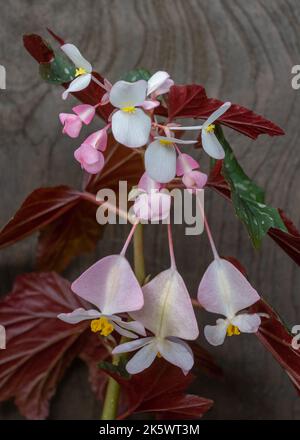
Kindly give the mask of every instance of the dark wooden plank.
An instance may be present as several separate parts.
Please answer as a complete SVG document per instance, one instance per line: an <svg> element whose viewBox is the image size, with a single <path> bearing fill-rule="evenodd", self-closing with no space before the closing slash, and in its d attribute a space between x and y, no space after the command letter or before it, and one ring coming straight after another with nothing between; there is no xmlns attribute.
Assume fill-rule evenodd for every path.
<svg viewBox="0 0 300 440"><path fill-rule="evenodd" d="M24 32L42 32L49 26L80 47L95 68L114 81L125 71L141 66L154 70L162 68L168 70L177 82L199 82L205 85L210 95L245 105L277 122L286 130L286 138L270 139L262 137L255 142L227 130L236 154L249 174L268 190L268 201L285 209L299 226L300 185L298 140L300 132L299 124L300 94L291 88L291 66L300 62L300 3L296 0L254 0L250 2L239 0L139 0L87 0L34 2L27 0L17 0L1 5L0 62L8 68L7 91L0 91L1 199L0 223L4 224L14 212L26 195L37 186L61 183L80 185L80 170L71 158L76 142L61 136L57 114L71 107L71 99L65 104L60 98L61 90L42 83L37 76L35 64L23 50L21 37ZM214 419L300 419L300 402L286 375L252 335L229 340L221 349L208 348L225 368L225 378L222 382L201 376L193 390L215 399L216 403L208 417ZM206 192L206 210L218 246L222 255L234 255L247 267L251 280L261 294L272 303L290 325L300 323L300 270L267 238L259 254L253 250L242 225L237 222L230 206L216 195ZM51 407L51 418L97 418L100 410L88 389L85 370L78 361L62 383ZM203 235L194 239L183 236L183 227L177 227L175 248L179 267L191 290L195 292L201 276L211 259L207 241ZM0 252L1 290L3 294L9 290L16 274L34 269L34 238ZM153 274L168 266L165 231L157 227L146 228L147 271ZM126 233L126 227L110 228L96 254L86 258L79 258L67 274L72 279L98 257L119 250ZM4 404L0 418L13 418L18 416L12 404ZM206 314L202 314L200 326L214 318Z"/></svg>

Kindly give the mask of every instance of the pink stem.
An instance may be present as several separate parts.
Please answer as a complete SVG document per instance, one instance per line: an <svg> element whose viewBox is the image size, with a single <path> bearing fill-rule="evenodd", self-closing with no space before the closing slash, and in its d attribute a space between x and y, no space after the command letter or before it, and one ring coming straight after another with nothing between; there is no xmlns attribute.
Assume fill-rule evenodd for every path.
<svg viewBox="0 0 300 440"><path fill-rule="evenodd" d="M196 197L204 223L207 234L210 244L213 254L215 260L217 260L220 258L218 253L212 236L211 231L206 218L201 201L199 199L196 194Z"/></svg>
<svg viewBox="0 0 300 440"><path fill-rule="evenodd" d="M92 80L103 89L107 92L107 90L104 84L103 84L96 78L94 78L96 77L92 75Z"/></svg>
<svg viewBox="0 0 300 440"><path fill-rule="evenodd" d="M169 249L171 264L171 268L176 269L176 264L174 250L172 234L171 225L169 222L167 226L168 228L168 237Z"/></svg>
<svg viewBox="0 0 300 440"><path fill-rule="evenodd" d="M126 252L131 240L136 228L139 223L137 221L132 227L128 236L122 249L120 253L121 256L124 256Z"/></svg>

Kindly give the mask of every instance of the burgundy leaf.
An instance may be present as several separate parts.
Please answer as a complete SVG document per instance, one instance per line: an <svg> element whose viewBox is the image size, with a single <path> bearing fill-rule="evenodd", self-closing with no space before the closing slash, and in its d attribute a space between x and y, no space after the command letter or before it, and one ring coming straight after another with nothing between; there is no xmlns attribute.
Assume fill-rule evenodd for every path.
<svg viewBox="0 0 300 440"><path fill-rule="evenodd" d="M171 87L169 94L169 120L176 118L192 118L207 119L215 110L221 106L224 102L216 99L207 98L205 90L201 85L180 85ZM236 104L232 104L229 110L217 120L222 124L228 126L241 133L255 139L261 134L267 134L273 136L283 135L284 131L272 122L246 108Z"/></svg>
<svg viewBox="0 0 300 440"><path fill-rule="evenodd" d="M39 63L48 63L54 59L54 53L52 49L48 45L39 35L33 34L23 35L23 42L26 49L35 60Z"/></svg>

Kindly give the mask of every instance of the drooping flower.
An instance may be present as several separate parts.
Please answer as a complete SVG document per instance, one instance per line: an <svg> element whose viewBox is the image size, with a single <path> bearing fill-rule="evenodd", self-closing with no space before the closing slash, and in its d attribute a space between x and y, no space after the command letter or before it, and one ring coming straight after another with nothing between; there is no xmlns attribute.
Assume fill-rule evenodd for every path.
<svg viewBox="0 0 300 440"><path fill-rule="evenodd" d="M171 197L169 194L161 192L163 185L155 181L148 176L145 172L139 182L137 188L134 188L129 194L129 200L134 200L133 210L137 218L144 220L156 221L165 219L169 217L171 205Z"/></svg>
<svg viewBox="0 0 300 440"><path fill-rule="evenodd" d="M126 258L122 255L112 255L104 258L97 262L86 271L76 280L72 284L71 289L79 296L97 307L98 309L85 310L81 308L77 309L70 313L63 313L57 316L60 319L71 324L75 324L84 320L91 320L91 330L99 333L104 336L108 336L114 330L124 336L131 338L136 338L136 333L145 337L145 330L141 323L134 321L127 322L122 320L117 314L138 310L144 305L143 294L141 288Z"/></svg>
<svg viewBox="0 0 300 440"><path fill-rule="evenodd" d="M105 161L102 151L105 151L107 144L107 132L109 125L102 129L95 132L88 136L78 149L75 150L74 155L75 159L80 163L83 169L92 174L96 174L101 171L104 165Z"/></svg>
<svg viewBox="0 0 300 440"><path fill-rule="evenodd" d="M207 181L208 176L206 174L196 170L199 166L198 162L188 155L184 153L180 153L177 158L176 171L176 176L182 176L182 180L187 189L192 190L198 189L202 189L205 185Z"/></svg>
<svg viewBox="0 0 300 440"><path fill-rule="evenodd" d="M116 140L127 147L134 148L140 147L146 144L150 135L151 125L151 118L140 108L146 99L147 83L145 80L140 80L133 83L122 81L116 82L111 88L109 96L111 104L119 110L113 113L111 118L113 135Z"/></svg>
<svg viewBox="0 0 300 440"><path fill-rule="evenodd" d="M216 346L221 345L224 341L226 336L238 335L242 332L249 333L256 333L261 323L260 314L238 313L257 302L260 298L256 291L242 274L233 264L226 260L221 258L215 258L206 271L200 283L198 291L198 300L205 310L225 316L225 319L218 319L215 326L209 325L205 326L204 332L205 336L209 343Z"/></svg>
<svg viewBox="0 0 300 440"><path fill-rule="evenodd" d="M149 78L148 83L147 92L147 96L152 96L150 97L155 98L158 96L169 92L170 88L170 87L174 85L174 82L171 78L170 80L170 76L167 72L163 71L158 71Z"/></svg>
<svg viewBox="0 0 300 440"><path fill-rule="evenodd" d="M68 43L61 46L62 51L69 57L76 67L76 77L69 85L67 89L63 92L62 97L64 100L67 99L69 93L79 91L85 89L90 83L92 79L92 66L82 55L76 46Z"/></svg>
<svg viewBox="0 0 300 440"><path fill-rule="evenodd" d="M117 346L112 353L121 353L134 351L140 349L129 361L126 366L127 371L132 374L138 373L149 367L157 356L163 358L182 369L185 374L192 368L194 361L192 352L190 348L182 339L187 340L193 340L197 338L199 332L197 323L189 294L182 278L174 266L161 273L143 287L144 299L144 307L140 310L131 314L132 317L142 323L146 329L150 330L154 336L144 338Z"/></svg>
<svg viewBox="0 0 300 440"><path fill-rule="evenodd" d="M63 125L63 132L72 138L77 138L79 135L83 124L87 125L91 123L95 115L95 107L87 104L83 104L73 107L72 109L75 114L61 113L59 115L60 120Z"/></svg>
<svg viewBox="0 0 300 440"><path fill-rule="evenodd" d="M214 133L215 129L214 121L215 123L220 116L221 116L230 108L231 104L230 102L226 102L210 115L203 125L199 126L195 126L181 127L176 126L168 127L172 130L197 130L201 129L201 135L202 145L207 154L213 158L218 159L222 159L226 156L223 148L219 141Z"/></svg>
<svg viewBox="0 0 300 440"><path fill-rule="evenodd" d="M154 180L161 183L166 183L172 181L176 174L176 151L175 144L194 144L198 141L178 139L170 137L158 136L154 138L154 141L149 144L145 153L145 166L147 174Z"/></svg>

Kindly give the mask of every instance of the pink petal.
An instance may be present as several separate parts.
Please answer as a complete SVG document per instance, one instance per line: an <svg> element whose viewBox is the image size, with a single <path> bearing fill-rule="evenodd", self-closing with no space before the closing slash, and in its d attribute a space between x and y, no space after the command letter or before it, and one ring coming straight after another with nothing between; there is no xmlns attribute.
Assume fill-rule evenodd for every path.
<svg viewBox="0 0 300 440"><path fill-rule="evenodd" d="M162 188L162 184L154 180L145 172L140 179L140 180L138 183L138 188L145 191L145 192L150 193L152 189L153 190L159 190Z"/></svg>
<svg viewBox="0 0 300 440"><path fill-rule="evenodd" d="M107 144L107 140L108 138L107 133L107 126L102 129L95 132L90 135L85 139L84 144L88 144L92 146L95 149L97 149L101 151L105 151Z"/></svg>
<svg viewBox="0 0 300 440"><path fill-rule="evenodd" d="M170 268L156 276L156 277L143 287L144 299L144 307L137 312L131 313L132 317L141 322L144 326L158 337L169 337L173 336L188 340L192 340L197 338L199 331L190 297L183 280L177 270Z"/></svg>
<svg viewBox="0 0 300 440"><path fill-rule="evenodd" d="M139 218L143 220L149 220L153 222L164 219L168 218L170 212L171 204L171 195L152 191L150 194L142 194L138 196L134 204L133 208L135 215Z"/></svg>
<svg viewBox="0 0 300 440"><path fill-rule="evenodd" d="M105 161L104 157L102 153L89 145L83 144L73 153L75 158L81 165L86 171L92 174L95 174L101 171L104 165Z"/></svg>
<svg viewBox="0 0 300 440"><path fill-rule="evenodd" d="M208 177L206 174L199 171L190 171L189 173L185 174L184 175L182 179L183 182L186 187L190 189L196 188L197 189L202 189L206 184Z"/></svg>
<svg viewBox="0 0 300 440"><path fill-rule="evenodd" d="M221 314L225 316L229 319L233 318L237 312L257 302L260 298L256 291L236 267L225 259L216 259L208 267L200 283L198 291L198 302L208 311Z"/></svg>
<svg viewBox="0 0 300 440"><path fill-rule="evenodd" d="M141 288L128 262L123 256L117 255L112 255L104 258L97 262L81 275L71 286L72 290L78 295L84 299L97 306L104 315L111 315L116 313L129 312L138 310L142 307L144 302Z"/></svg>
<svg viewBox="0 0 300 440"><path fill-rule="evenodd" d="M176 162L176 172L177 176L181 176L195 169L199 168L199 163L189 155L184 153L180 154L179 155Z"/></svg>
<svg viewBox="0 0 300 440"><path fill-rule="evenodd" d="M84 104L73 107L72 109L75 114L79 116L82 122L87 125L91 123L95 115L95 107L87 104Z"/></svg>
<svg viewBox="0 0 300 440"><path fill-rule="evenodd" d="M142 108L149 111L150 110L151 110L159 106L160 104L160 102L156 100L145 100L141 105Z"/></svg>
<svg viewBox="0 0 300 440"><path fill-rule="evenodd" d="M63 132L72 138L77 138L79 135L82 127L82 123L79 117L76 115L64 113L60 113L59 117L61 122L64 126L63 128Z"/></svg>

